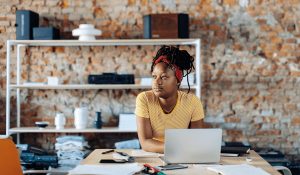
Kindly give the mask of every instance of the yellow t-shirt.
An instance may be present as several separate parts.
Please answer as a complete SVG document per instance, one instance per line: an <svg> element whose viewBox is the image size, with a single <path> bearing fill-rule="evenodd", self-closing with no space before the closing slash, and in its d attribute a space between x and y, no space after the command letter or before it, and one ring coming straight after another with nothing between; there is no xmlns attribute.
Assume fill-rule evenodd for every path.
<svg viewBox="0 0 300 175"><path fill-rule="evenodd" d="M164 135L165 129L181 129L188 128L191 121L196 121L204 118L204 113L202 104L198 97L193 94L187 93L178 90L178 97L176 105L170 114L165 114L159 103L158 99L151 90L149 91L143 92L138 95L136 100L136 104L135 115L139 117L149 118L151 123L153 135L153 139L159 140L160 141L164 141Z"/></svg>

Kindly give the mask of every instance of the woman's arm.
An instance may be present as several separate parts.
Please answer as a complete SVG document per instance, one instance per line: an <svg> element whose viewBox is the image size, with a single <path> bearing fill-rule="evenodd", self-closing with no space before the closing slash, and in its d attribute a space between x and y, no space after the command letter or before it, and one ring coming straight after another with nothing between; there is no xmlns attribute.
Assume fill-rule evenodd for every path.
<svg viewBox="0 0 300 175"><path fill-rule="evenodd" d="M151 152L155 152L162 153L164 152L164 143L153 139L151 123L150 125L150 119L142 117L137 116L137 128L139 140L143 150Z"/></svg>
<svg viewBox="0 0 300 175"><path fill-rule="evenodd" d="M199 119L201 120L194 121L190 123L190 128L207 128L207 127L204 122L203 119Z"/></svg>

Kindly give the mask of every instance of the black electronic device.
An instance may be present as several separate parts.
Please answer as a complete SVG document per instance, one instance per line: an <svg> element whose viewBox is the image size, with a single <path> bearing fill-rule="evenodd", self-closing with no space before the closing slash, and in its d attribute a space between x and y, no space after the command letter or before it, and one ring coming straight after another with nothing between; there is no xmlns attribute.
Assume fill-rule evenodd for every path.
<svg viewBox="0 0 300 175"><path fill-rule="evenodd" d="M17 10L16 13L16 39L19 40L29 40L33 39L33 28L39 26L39 14L35 12L28 10Z"/></svg>
<svg viewBox="0 0 300 175"><path fill-rule="evenodd" d="M46 166L50 167L48 166L54 167L58 167L58 159L57 155L37 155L35 156L35 160L34 162L36 166L43 166L48 167Z"/></svg>
<svg viewBox="0 0 300 175"><path fill-rule="evenodd" d="M17 147L22 150L20 157L21 161L21 165L25 167L26 168L45 169L48 169L49 166L54 167L58 167L58 156L55 154L50 154L44 150L40 148L34 147L30 145L26 144L17 144Z"/></svg>
<svg viewBox="0 0 300 175"><path fill-rule="evenodd" d="M221 149L221 153L225 153L240 154L248 154L250 150L250 148L248 147L240 147L226 146L222 146Z"/></svg>
<svg viewBox="0 0 300 175"><path fill-rule="evenodd" d="M251 148L250 144L249 143L237 142L225 142L223 146L221 148L221 154L222 152L224 156L230 156L230 154L235 154L236 156L244 154L248 154Z"/></svg>
<svg viewBox="0 0 300 175"><path fill-rule="evenodd" d="M102 159L98 162L101 163L127 163L129 162L124 159Z"/></svg>
<svg viewBox="0 0 300 175"><path fill-rule="evenodd" d="M187 165L175 164L166 164L168 165L160 166L155 167L157 168L161 171L168 170L181 169L188 168L188 166Z"/></svg>
<svg viewBox="0 0 300 175"><path fill-rule="evenodd" d="M22 152L20 156L20 158L22 162L21 163L23 162L28 164L29 163L33 163L35 159L35 154L34 153L26 152Z"/></svg>
<svg viewBox="0 0 300 175"><path fill-rule="evenodd" d="M59 39L59 30L57 28L51 27L34 27L33 30L33 39L36 40L52 40Z"/></svg>
<svg viewBox="0 0 300 175"><path fill-rule="evenodd" d="M189 38L189 18L188 14L178 13L180 14L155 14L145 15L143 18L144 34L144 38L150 39L153 38Z"/></svg>
<svg viewBox="0 0 300 175"><path fill-rule="evenodd" d="M29 145L30 144L17 144L17 148L21 150L23 154L23 152L31 153L39 155L41 155L48 154L46 153L48 152L43 149Z"/></svg>
<svg viewBox="0 0 300 175"><path fill-rule="evenodd" d="M102 73L104 74L96 75L89 75L88 78L88 83L91 84L134 84L134 75L132 74L125 74L107 73Z"/></svg>
<svg viewBox="0 0 300 175"><path fill-rule="evenodd" d="M57 155L53 154L52 156L51 154L45 155L37 155L33 153L27 152L22 152L20 157L21 159L21 164L26 167L28 168L32 168L36 167L41 168L48 168L49 166L54 167L58 167L58 159Z"/></svg>

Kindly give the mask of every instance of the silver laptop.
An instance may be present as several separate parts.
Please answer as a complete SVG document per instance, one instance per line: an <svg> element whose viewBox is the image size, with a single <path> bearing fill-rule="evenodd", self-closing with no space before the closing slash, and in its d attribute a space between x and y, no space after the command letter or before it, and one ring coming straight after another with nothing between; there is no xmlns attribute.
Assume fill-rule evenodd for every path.
<svg viewBox="0 0 300 175"><path fill-rule="evenodd" d="M222 137L222 129L167 129L165 132L164 162L169 163L216 163L220 161L220 157Z"/></svg>

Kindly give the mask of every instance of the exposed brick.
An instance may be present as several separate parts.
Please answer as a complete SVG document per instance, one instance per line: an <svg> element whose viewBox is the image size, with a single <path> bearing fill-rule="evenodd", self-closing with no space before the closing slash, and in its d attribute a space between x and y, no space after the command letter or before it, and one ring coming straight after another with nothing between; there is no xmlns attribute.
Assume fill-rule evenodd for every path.
<svg viewBox="0 0 300 175"><path fill-rule="evenodd" d="M69 3L68 0L63 0L59 2L59 5L61 8L65 8L69 7Z"/></svg>
<svg viewBox="0 0 300 175"><path fill-rule="evenodd" d="M223 3L227 5L232 6L236 4L236 0L223 0Z"/></svg>
<svg viewBox="0 0 300 175"><path fill-rule="evenodd" d="M7 19L7 17L5 16L0 16L0 21L6 21Z"/></svg>
<svg viewBox="0 0 300 175"><path fill-rule="evenodd" d="M263 122L268 123L278 123L279 122L277 117L263 117Z"/></svg>
<svg viewBox="0 0 300 175"><path fill-rule="evenodd" d="M300 126L300 116L295 116L297 117L292 118L291 125L296 126Z"/></svg>
<svg viewBox="0 0 300 175"><path fill-rule="evenodd" d="M0 21L0 26L7 26L5 27L10 26L10 22L8 21Z"/></svg>
<svg viewBox="0 0 300 175"><path fill-rule="evenodd" d="M65 47L55 47L55 52L58 53L64 53L65 51Z"/></svg>
<svg viewBox="0 0 300 175"><path fill-rule="evenodd" d="M33 0L32 3L33 6L44 6L45 4L45 0Z"/></svg>
<svg viewBox="0 0 300 175"><path fill-rule="evenodd" d="M272 44L281 43L282 43L282 39L279 37L272 37L271 40Z"/></svg>
<svg viewBox="0 0 300 175"><path fill-rule="evenodd" d="M291 71L290 74L291 76L296 77L300 77L300 71Z"/></svg>
<svg viewBox="0 0 300 175"><path fill-rule="evenodd" d="M46 0L45 3L46 5L51 7L59 5L60 0Z"/></svg>
<svg viewBox="0 0 300 175"><path fill-rule="evenodd" d="M284 105L285 110L288 111L295 111L297 109L297 105L293 103L288 103Z"/></svg>
<svg viewBox="0 0 300 175"><path fill-rule="evenodd" d="M293 133L299 133L299 100L300 96L299 81L300 35L298 30L299 24L299 12L290 10L300 5L298 0L269 2L261 0L252 2L245 8L240 7L237 0L209 1L175 1L176 6L165 7L168 2L141 0L113 1L49 0L25 1L13 0L4 5L0 5L3 13L0 17L0 34L0 106L5 99L6 67L6 53L5 40L15 38L15 10L20 9L31 9L39 13L41 17L49 20L47 25L60 28L62 38L72 38L71 31L83 23L91 23L104 32L98 39L125 38L143 38L143 25L142 16L151 13L166 13L184 11L190 15L190 38L201 38L201 54L202 94L201 99L205 108L206 119L212 126L230 128L225 133L224 140L231 141L249 141L253 146L272 147L291 154L299 154L299 134L294 136ZM22 81L46 81L46 76L57 75L63 83L87 83L87 74L111 71L133 73L139 76L149 76L152 57L159 47L146 46L136 47L127 47L94 47L90 49L86 47L33 47L27 52L30 56L24 58L24 64L22 68ZM105 122L111 116L124 112L130 112L134 111L135 97L141 90L133 90L128 93L114 91L113 98L109 98L109 94L107 90L91 91L74 90L62 91L29 91L22 95L22 124L32 126L36 120L49 120L53 125L53 118L56 112L64 112L67 117L67 125L73 128L73 109L82 102L90 104L90 111L102 109ZM40 137L35 143L47 147L48 141L53 141L55 134L46 136L36 134ZM14 82L16 78L15 65L13 65L11 78ZM105 134L101 138L102 145L107 145L108 140ZM4 109L0 108L0 124L5 114ZM87 134L89 140L95 140L95 134ZM24 137L24 141L34 142L31 137ZM272 14L264 10L272 6ZM89 120L93 122L93 111ZM194 53L188 47L184 46L189 52ZM11 57L16 58L15 52ZM294 64L293 69L288 65ZM109 108L113 103L113 109ZM13 59L12 64L17 62Z"/></svg>
<svg viewBox="0 0 300 175"><path fill-rule="evenodd" d="M212 31L216 31L221 30L221 27L218 25L209 25L209 28L208 29Z"/></svg>
<svg viewBox="0 0 300 175"><path fill-rule="evenodd" d="M226 117L225 120L225 122L230 123L240 123L241 122L241 118L232 116L228 117Z"/></svg>
<svg viewBox="0 0 300 175"><path fill-rule="evenodd" d="M281 134L281 130L271 129L269 130L260 130L256 131L256 135L259 135L257 136L262 135L271 136L269 135L277 136Z"/></svg>
<svg viewBox="0 0 300 175"><path fill-rule="evenodd" d="M297 39L293 38L289 38L285 40L286 43L290 43L295 44L297 43Z"/></svg>
<svg viewBox="0 0 300 175"><path fill-rule="evenodd" d="M74 13L75 11L73 7L67 7L69 8L64 8L62 9L62 13L65 14ZM80 9L81 13L83 13L82 10L81 11ZM79 9L77 9L76 12L79 12L77 10Z"/></svg>

